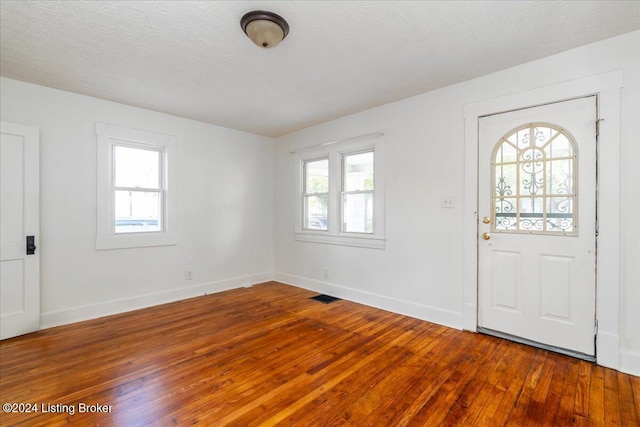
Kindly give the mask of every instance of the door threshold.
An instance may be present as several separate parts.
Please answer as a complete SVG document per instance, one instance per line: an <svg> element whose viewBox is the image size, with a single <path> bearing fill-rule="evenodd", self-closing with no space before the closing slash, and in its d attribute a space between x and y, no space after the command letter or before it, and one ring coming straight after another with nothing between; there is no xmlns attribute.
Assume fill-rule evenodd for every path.
<svg viewBox="0 0 640 427"><path fill-rule="evenodd" d="M506 333L482 327L477 327L477 332L512 341L522 344L558 353L579 359L591 362L596 362L596 356L587 354L580 352L533 341L528 339L516 336Z"/></svg>

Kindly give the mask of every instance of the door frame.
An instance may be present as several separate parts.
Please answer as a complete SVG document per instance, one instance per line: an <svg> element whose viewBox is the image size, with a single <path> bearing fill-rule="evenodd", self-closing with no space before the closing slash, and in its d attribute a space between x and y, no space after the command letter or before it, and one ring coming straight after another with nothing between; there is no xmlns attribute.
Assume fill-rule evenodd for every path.
<svg viewBox="0 0 640 427"><path fill-rule="evenodd" d="M619 296L620 280L619 276L620 210L620 90L623 86L623 70L605 73L464 105L465 133L465 189L463 215L463 329L476 332L478 325L478 166L478 120L484 116L558 102L591 95L598 95L597 108L600 123L597 147L598 190L596 198L598 227L596 288L597 350L597 364L618 370L619 362Z"/></svg>
<svg viewBox="0 0 640 427"><path fill-rule="evenodd" d="M23 137L25 142L23 149L24 158L23 171L24 175L23 198L24 212L23 210L24 235L34 235L37 248L34 254L28 255L24 262L25 267L23 279L31 285L23 287L24 297L24 312L29 312L33 317L26 320L18 325L14 323L6 323L1 339L6 339L40 330L41 310L40 245L41 240L40 229L40 128L7 121L1 121L0 127L3 133ZM26 249L26 244L23 236L23 248Z"/></svg>

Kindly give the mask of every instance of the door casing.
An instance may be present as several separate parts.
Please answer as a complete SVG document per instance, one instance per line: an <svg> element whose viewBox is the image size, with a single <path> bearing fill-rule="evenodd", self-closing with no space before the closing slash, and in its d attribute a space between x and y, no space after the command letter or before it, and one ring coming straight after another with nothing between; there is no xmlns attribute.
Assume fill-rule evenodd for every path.
<svg viewBox="0 0 640 427"><path fill-rule="evenodd" d="M598 347L597 364L618 370L620 357L619 340L619 292L620 195L619 191L620 185L620 89L623 85L623 74L621 70L555 84L514 94L464 105L465 129L465 181L463 233L463 329L477 332L478 264L478 190L478 120L482 116L558 102L597 94L600 124L598 138L598 226L597 281L599 285L596 292L598 328L596 339Z"/></svg>

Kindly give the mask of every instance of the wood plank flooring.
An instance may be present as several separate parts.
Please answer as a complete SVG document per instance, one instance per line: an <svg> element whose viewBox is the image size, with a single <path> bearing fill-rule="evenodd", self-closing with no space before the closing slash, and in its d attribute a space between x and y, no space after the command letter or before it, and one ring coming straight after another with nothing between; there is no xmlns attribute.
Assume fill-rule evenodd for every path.
<svg viewBox="0 0 640 427"><path fill-rule="evenodd" d="M245 288L46 330L0 342L0 402L36 404L38 413L0 413L0 425L51 426L65 425L136 426L232 425L365 426L568 426L573 425L640 426L640 379L582 361L492 337L460 331L346 301L324 304L308 299L315 293L273 282ZM109 413L80 412L82 405L111 405Z"/></svg>

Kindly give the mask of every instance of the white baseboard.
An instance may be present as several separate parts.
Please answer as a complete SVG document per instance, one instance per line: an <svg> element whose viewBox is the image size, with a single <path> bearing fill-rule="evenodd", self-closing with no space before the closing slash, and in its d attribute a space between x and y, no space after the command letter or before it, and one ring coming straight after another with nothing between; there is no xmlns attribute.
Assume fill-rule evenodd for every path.
<svg viewBox="0 0 640 427"><path fill-rule="evenodd" d="M475 332L477 331L477 305L469 303L463 303L463 328L468 331Z"/></svg>
<svg viewBox="0 0 640 427"><path fill-rule="evenodd" d="M253 275L239 277L187 287L176 288L153 293L81 306L57 311L42 313L40 320L40 330L52 327L125 312L194 297L248 286L273 280L273 273L266 272Z"/></svg>
<svg viewBox="0 0 640 427"><path fill-rule="evenodd" d="M620 361L619 370L622 372L640 377L640 353L622 350L620 352Z"/></svg>
<svg viewBox="0 0 640 427"><path fill-rule="evenodd" d="M597 336L597 364L606 367L618 370L619 368L620 353L619 348L619 336L611 333L600 330Z"/></svg>
<svg viewBox="0 0 640 427"><path fill-rule="evenodd" d="M82 306L63 310L42 313L40 325L41 329L102 317L194 297L253 285L274 280L287 284L317 292L323 293L389 311L457 329L463 329L464 325L463 313L459 313L409 301L403 300L304 277L281 273L264 272L258 274L234 278L182 288L177 288L154 293ZM598 335L598 364L640 377L640 353L625 350L619 351L619 336L607 333L601 331ZM471 306L464 309L471 310Z"/></svg>
<svg viewBox="0 0 640 427"><path fill-rule="evenodd" d="M340 285L330 283L288 274L275 272L273 280L279 282L345 299L388 311L408 316L457 329L462 329L463 325L463 317L462 313L455 312L417 303L359 290Z"/></svg>

